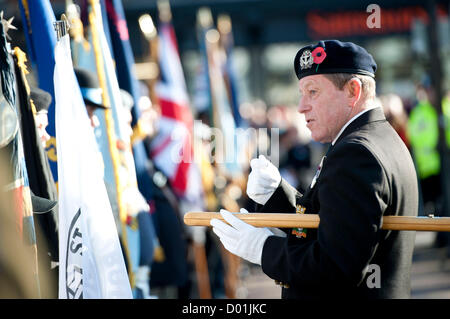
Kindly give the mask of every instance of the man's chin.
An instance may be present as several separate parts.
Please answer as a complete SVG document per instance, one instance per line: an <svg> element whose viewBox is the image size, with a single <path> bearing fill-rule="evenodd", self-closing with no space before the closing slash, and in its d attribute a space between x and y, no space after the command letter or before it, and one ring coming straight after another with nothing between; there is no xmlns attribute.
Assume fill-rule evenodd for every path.
<svg viewBox="0 0 450 319"><path fill-rule="evenodd" d="M312 140L316 142L322 143L324 144L329 143L332 141L328 138L323 136L319 136L315 135L312 131L311 136Z"/></svg>
<svg viewBox="0 0 450 319"><path fill-rule="evenodd" d="M311 139L316 142L320 142L321 138L321 136L319 136L312 131L311 132Z"/></svg>

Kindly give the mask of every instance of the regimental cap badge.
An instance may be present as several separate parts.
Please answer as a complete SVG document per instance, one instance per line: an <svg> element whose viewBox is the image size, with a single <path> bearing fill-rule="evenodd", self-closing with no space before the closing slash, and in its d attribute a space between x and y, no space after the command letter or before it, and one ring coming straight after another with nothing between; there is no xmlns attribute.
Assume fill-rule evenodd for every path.
<svg viewBox="0 0 450 319"><path fill-rule="evenodd" d="M303 69L311 68L311 67L313 64L314 60L310 50L304 50L300 58L300 67L303 71Z"/></svg>

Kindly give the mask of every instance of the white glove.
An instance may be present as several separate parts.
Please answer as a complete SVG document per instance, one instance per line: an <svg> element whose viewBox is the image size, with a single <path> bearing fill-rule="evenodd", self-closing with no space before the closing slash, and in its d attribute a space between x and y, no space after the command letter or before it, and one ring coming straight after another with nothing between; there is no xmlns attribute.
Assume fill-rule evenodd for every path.
<svg viewBox="0 0 450 319"><path fill-rule="evenodd" d="M220 212L222 216L230 225L228 225L218 219L213 219L209 222L213 227L213 232L217 235L224 246L230 252L255 264L261 265L262 252L264 244L267 238L273 234L268 228L257 228L244 222L229 212L222 209ZM245 209L241 209L241 213L248 213Z"/></svg>
<svg viewBox="0 0 450 319"><path fill-rule="evenodd" d="M262 155L260 155L259 158L252 159L250 163L252 170L249 176L247 184L247 194L251 199L260 204L264 205L269 199L275 191L280 184L281 180L281 176L277 168L268 160Z"/></svg>
<svg viewBox="0 0 450 319"><path fill-rule="evenodd" d="M149 299L150 297L149 277L150 271L150 267L148 266L140 266L135 274L135 286L142 291L143 297L145 299Z"/></svg>
<svg viewBox="0 0 450 319"><path fill-rule="evenodd" d="M137 187L131 186L133 187L126 187L122 192L122 200L126 206L128 215L135 217L140 212L145 211L149 212L150 208L146 200L140 192Z"/></svg>

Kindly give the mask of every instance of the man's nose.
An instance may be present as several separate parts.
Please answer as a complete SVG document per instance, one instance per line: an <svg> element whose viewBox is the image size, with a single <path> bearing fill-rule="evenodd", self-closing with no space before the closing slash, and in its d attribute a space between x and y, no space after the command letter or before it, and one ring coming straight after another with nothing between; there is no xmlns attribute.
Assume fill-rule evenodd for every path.
<svg viewBox="0 0 450 319"><path fill-rule="evenodd" d="M305 113L311 109L310 105L307 103L306 99L302 97L301 99L300 97L298 108L298 112L303 114L304 113Z"/></svg>

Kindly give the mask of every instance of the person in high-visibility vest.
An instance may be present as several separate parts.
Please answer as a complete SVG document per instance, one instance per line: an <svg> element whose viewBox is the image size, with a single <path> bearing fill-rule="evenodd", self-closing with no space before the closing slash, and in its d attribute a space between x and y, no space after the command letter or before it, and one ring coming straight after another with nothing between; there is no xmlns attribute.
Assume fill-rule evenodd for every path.
<svg viewBox="0 0 450 319"><path fill-rule="evenodd" d="M422 180L434 175L438 175L440 172L440 159L438 149L439 130L438 123L438 116L436 111L429 101L423 100L411 111L408 123L408 134L412 150L414 155L419 177Z"/></svg>

